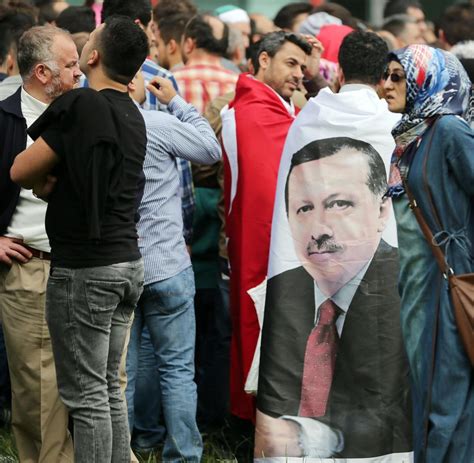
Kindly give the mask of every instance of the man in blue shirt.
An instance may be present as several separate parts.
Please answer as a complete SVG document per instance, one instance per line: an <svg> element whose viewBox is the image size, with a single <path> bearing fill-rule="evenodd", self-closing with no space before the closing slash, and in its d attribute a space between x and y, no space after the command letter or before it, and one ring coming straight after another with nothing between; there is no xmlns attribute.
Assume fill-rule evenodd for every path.
<svg viewBox="0 0 474 463"><path fill-rule="evenodd" d="M129 421L133 425L133 407L138 358L142 329L147 326L155 352L156 361L149 365L140 365L140 368L158 369L161 394L161 404L167 433L163 451L163 460L170 462L200 462L202 451L202 441L196 423L197 394L194 378L195 317L194 312L194 276L182 232L181 199L179 195L179 179L176 161L179 157L199 164L212 164L220 160L220 146L211 127L192 105L186 103L177 93L168 79L155 77L147 87L162 103L166 104L171 114L161 112L141 110L147 130L147 152L144 169L146 179L143 198L139 209L140 219L138 226L140 250L145 262L145 287L137 308L131 335L127 364L128 385L127 390ZM132 96L140 103L140 74L131 87Z"/></svg>

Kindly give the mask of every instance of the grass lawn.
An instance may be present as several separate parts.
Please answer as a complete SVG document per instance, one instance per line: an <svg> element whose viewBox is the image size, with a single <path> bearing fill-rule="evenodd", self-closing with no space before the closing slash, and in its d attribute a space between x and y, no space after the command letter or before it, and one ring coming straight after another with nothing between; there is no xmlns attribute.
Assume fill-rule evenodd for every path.
<svg viewBox="0 0 474 463"><path fill-rule="evenodd" d="M222 428L212 432L203 436L204 444L204 452L202 460L203 463L247 463L252 461L252 453L253 447L251 427L246 423L233 422L228 421ZM17 463L18 461L16 450L13 442L11 433L8 429L0 428L0 463ZM137 455L142 463L157 463L161 460L156 456L152 454Z"/></svg>

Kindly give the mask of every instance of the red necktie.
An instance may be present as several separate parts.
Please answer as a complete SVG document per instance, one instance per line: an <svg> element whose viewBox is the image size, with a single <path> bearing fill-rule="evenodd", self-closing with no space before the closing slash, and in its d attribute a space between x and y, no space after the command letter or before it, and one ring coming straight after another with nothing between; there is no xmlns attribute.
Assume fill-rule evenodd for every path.
<svg viewBox="0 0 474 463"><path fill-rule="evenodd" d="M306 344L299 416L308 417L320 417L326 414L327 403L333 378L337 351L338 335L335 322L340 313L340 309L331 300L327 299L320 307L319 312L319 319L317 324L313 329Z"/></svg>

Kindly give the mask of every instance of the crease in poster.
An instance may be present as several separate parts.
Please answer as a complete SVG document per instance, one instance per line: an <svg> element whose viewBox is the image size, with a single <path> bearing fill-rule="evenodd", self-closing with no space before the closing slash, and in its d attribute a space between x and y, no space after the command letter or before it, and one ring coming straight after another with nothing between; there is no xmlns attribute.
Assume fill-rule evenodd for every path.
<svg viewBox="0 0 474 463"><path fill-rule="evenodd" d="M348 85L337 95L326 89L309 101L290 128L280 164L273 218L269 267L261 341L258 379L255 462L302 461L309 462L406 463L413 461L408 367L400 330L400 304L398 292L398 257L395 222L390 198L385 197L388 168L394 146L391 129L399 117L390 113L385 102L368 86Z"/></svg>

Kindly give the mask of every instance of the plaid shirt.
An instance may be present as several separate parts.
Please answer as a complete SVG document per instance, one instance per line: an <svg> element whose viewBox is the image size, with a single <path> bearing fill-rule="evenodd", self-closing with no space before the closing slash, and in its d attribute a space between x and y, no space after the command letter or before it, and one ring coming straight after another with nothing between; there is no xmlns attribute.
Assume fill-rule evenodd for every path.
<svg viewBox="0 0 474 463"><path fill-rule="evenodd" d="M186 101L196 107L199 112L203 114L207 104L219 96L234 91L238 75L226 69L220 63L220 59L216 58L193 60L190 63L174 72L174 76L180 89L180 93Z"/></svg>

